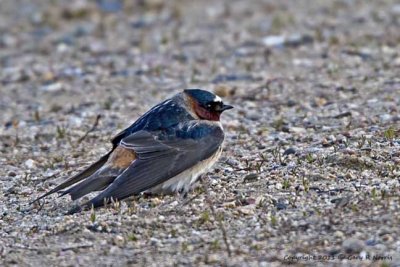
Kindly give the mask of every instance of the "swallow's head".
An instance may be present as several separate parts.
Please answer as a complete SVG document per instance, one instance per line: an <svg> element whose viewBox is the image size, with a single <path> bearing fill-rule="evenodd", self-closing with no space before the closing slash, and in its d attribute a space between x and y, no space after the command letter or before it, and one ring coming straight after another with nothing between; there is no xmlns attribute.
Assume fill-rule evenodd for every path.
<svg viewBox="0 0 400 267"><path fill-rule="evenodd" d="M233 106L225 105L220 97L210 92L204 90L198 89L185 89L184 93L187 99L188 108L200 118L206 120L219 121L221 113L226 110L234 108Z"/></svg>

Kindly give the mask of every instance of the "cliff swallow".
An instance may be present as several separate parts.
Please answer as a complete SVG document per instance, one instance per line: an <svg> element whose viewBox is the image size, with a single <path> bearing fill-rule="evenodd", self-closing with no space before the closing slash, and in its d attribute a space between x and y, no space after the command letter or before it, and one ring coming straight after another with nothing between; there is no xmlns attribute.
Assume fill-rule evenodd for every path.
<svg viewBox="0 0 400 267"><path fill-rule="evenodd" d="M224 137L224 133L220 120L220 115L226 110L234 107L224 104L220 97L202 89L187 89L179 93L155 106L142 116L130 126L115 136L112 140L113 148L109 152L87 168L33 201L37 201L51 194L58 192L61 196L69 194L74 201L93 191L101 191L98 195L84 204L71 209L69 213L74 213L91 207L98 208L114 200L121 200L131 196L146 192L161 194L170 194L176 192L188 192L201 174L207 171L217 160L221 154Z"/></svg>

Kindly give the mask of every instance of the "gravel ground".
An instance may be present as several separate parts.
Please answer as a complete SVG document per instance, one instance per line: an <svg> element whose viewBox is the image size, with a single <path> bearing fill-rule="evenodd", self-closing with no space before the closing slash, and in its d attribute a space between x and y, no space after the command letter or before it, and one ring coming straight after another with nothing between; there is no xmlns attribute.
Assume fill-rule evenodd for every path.
<svg viewBox="0 0 400 267"><path fill-rule="evenodd" d="M0 188L0 266L61 266L84 265L114 266L135 265L143 266L210 265L246 266L319 265L400 266L400 114L400 4L394 0L364 1L194 1L86 1L17 0L0 2ZM110 207L68 216L63 213L74 204L67 198L48 197L41 206L27 204L33 199L91 163L110 148L109 139L155 104L185 88L204 88L215 92L236 108L221 117L227 136L223 155L213 170L204 177L203 184L185 199L180 196L135 197Z"/></svg>

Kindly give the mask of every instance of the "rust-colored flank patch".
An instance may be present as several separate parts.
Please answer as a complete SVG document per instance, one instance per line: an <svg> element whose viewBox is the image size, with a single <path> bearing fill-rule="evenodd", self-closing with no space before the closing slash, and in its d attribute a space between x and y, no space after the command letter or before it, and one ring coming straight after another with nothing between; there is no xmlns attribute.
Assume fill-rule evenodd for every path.
<svg viewBox="0 0 400 267"><path fill-rule="evenodd" d="M135 153L132 149L128 149L120 146L118 146L113 152L107 162L108 165L110 165L115 168L126 168L136 159L136 155Z"/></svg>

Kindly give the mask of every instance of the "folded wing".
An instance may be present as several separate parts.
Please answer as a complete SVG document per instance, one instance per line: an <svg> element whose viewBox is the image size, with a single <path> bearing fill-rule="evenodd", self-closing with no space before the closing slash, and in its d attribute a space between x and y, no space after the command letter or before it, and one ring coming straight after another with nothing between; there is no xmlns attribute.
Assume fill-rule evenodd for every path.
<svg viewBox="0 0 400 267"><path fill-rule="evenodd" d="M160 135L155 135L146 131L139 131L121 140L120 146L134 150L138 158L122 173L101 193L96 197L85 204L84 207L99 207L113 199L118 200L137 194L160 184L202 161L212 156L222 144L224 137L223 131L219 124L199 121L189 121L178 126ZM72 213L80 210L74 209Z"/></svg>

